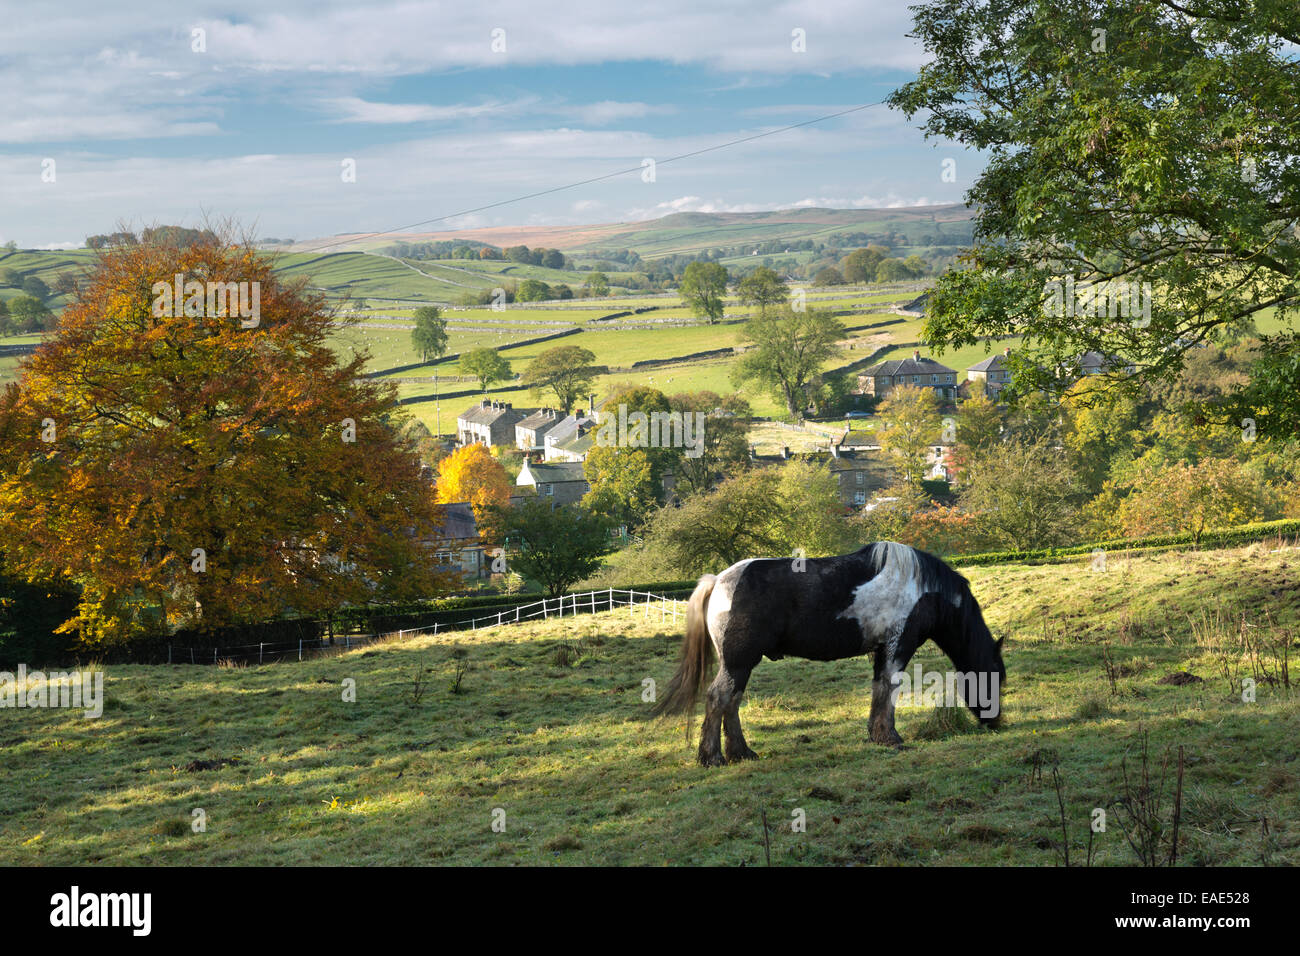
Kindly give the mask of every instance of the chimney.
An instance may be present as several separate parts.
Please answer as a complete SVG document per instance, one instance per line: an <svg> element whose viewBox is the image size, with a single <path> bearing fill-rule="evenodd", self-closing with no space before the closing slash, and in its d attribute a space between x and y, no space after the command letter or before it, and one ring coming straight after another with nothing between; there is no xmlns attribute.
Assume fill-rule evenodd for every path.
<svg viewBox="0 0 1300 956"><path fill-rule="evenodd" d="M788 446L783 446L781 454L783 459L789 459L790 455Z"/></svg>
<svg viewBox="0 0 1300 956"><path fill-rule="evenodd" d="M914 350L913 356L914 360L919 362L921 360L921 356L919 350Z"/></svg>
<svg viewBox="0 0 1300 956"><path fill-rule="evenodd" d="M838 441L832 440L830 443L830 452L834 458L840 458L840 445Z"/></svg>
<svg viewBox="0 0 1300 956"><path fill-rule="evenodd" d="M757 455L756 448L754 445L749 445L749 456L750 460L756 459Z"/></svg>
<svg viewBox="0 0 1300 956"><path fill-rule="evenodd" d="M596 397L594 393L589 395L589 408L594 410L596 403Z"/></svg>
<svg viewBox="0 0 1300 956"><path fill-rule="evenodd" d="M512 403L508 403L510 402L504 404L504 408L507 410L511 410L512 408Z"/></svg>
<svg viewBox="0 0 1300 956"><path fill-rule="evenodd" d="M1009 356L1011 353L1011 349L1010 347L1006 347L1005 349L1004 347L1004 356Z"/></svg>

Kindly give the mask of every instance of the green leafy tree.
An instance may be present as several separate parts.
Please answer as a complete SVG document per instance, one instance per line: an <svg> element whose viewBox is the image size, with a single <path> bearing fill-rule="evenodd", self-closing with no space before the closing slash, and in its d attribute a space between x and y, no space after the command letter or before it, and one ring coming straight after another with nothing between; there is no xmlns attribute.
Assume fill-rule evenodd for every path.
<svg viewBox="0 0 1300 956"><path fill-rule="evenodd" d="M543 352L528 365L523 374L523 382L531 387L535 394L548 390L554 395L560 408L569 413L579 399L590 390L593 381L602 369L594 364L595 354L579 346L560 346Z"/></svg>
<svg viewBox="0 0 1300 956"><path fill-rule="evenodd" d="M534 279L525 279L519 286L516 293L516 300L522 302L547 300L553 297L552 290L547 283Z"/></svg>
<svg viewBox="0 0 1300 956"><path fill-rule="evenodd" d="M841 262L840 270L845 280L850 283L864 284L875 280L877 268L882 259L887 255L889 250L883 247L875 245L871 245L864 248L857 249L847 255Z"/></svg>
<svg viewBox="0 0 1300 956"><path fill-rule="evenodd" d="M514 570L539 583L550 597L558 596L575 583L591 575L600 567L603 556L609 551L610 541L606 519L573 506L552 506L549 501L530 499L515 507L496 509L492 523L503 530L507 543L507 562Z"/></svg>
<svg viewBox="0 0 1300 956"><path fill-rule="evenodd" d="M925 474L928 450L940 439L942 422L933 389L904 385L891 390L878 409L879 428L877 433L883 450L892 458L904 482L918 488Z"/></svg>
<svg viewBox="0 0 1300 956"><path fill-rule="evenodd" d="M492 383L509 379L513 374L510 362L496 350L488 347L482 347L465 352L460 359L459 366L461 374L472 376L478 380L482 391L486 392Z"/></svg>
<svg viewBox="0 0 1300 956"><path fill-rule="evenodd" d="M38 277L33 275L29 275L23 279L21 287L23 292L27 295L40 301L43 301L49 297L50 291L48 286L43 280Z"/></svg>
<svg viewBox="0 0 1300 956"><path fill-rule="evenodd" d="M675 463L678 478L677 489L683 495L708 491L723 477L742 468L747 464L749 451L748 430L752 411L748 402L741 396L734 394L722 396L710 391L674 394L670 400L672 408L684 414L704 414L704 427L698 455L683 454Z"/></svg>
<svg viewBox="0 0 1300 956"><path fill-rule="evenodd" d="M827 312L809 310L800 312L787 308L781 311L754 317L747 321L742 332L742 340L756 346L744 353L732 372L733 383L740 385L751 382L771 390L779 399L793 418L800 419L811 398L818 374L827 361L840 353L838 343L845 333L844 326Z"/></svg>
<svg viewBox="0 0 1300 956"><path fill-rule="evenodd" d="M647 449L597 445L589 450L584 465L584 473L591 487L581 503L590 512L604 516L611 526L623 524L632 530L638 529L658 503L658 487L654 477L652 464Z"/></svg>
<svg viewBox="0 0 1300 956"><path fill-rule="evenodd" d="M596 297L603 297L608 295L610 290L609 281L605 273L600 271L593 271L588 276L583 285L583 288L589 296Z"/></svg>
<svg viewBox="0 0 1300 956"><path fill-rule="evenodd" d="M819 270L814 276L812 281L814 286L821 287L839 285L845 284L845 277L838 269L833 266L828 266Z"/></svg>
<svg viewBox="0 0 1300 956"><path fill-rule="evenodd" d="M710 324L722 319L728 276L726 268L717 263L695 261L686 266L679 287L679 292L684 304L689 306L695 315L706 317Z"/></svg>
<svg viewBox="0 0 1300 956"><path fill-rule="evenodd" d="M981 150L988 160L966 196L978 216L967 268L943 273L933 291L923 335L931 345L957 347L1013 331L1027 338L1012 360L1015 391L1063 390L1071 380L1056 373L1085 350L1123 357L1136 373L1116 384L1136 390L1142 380L1174 376L1191 349L1242 326L1261 308L1274 308L1292 324L1300 299L1300 163L1300 77L1293 54L1300 32L1294 4L1279 2L1112 0L1102 5L1081 0L929 0L913 7L914 31L929 60L889 101L909 117L922 115L925 134ZM1280 359L1218 412L1224 420L1254 418L1260 434L1286 436L1300 430L1300 364L1297 337L1283 334L1265 347ZM1105 296L1078 295L1080 282Z"/></svg>
<svg viewBox="0 0 1300 956"><path fill-rule="evenodd" d="M765 315L769 306L785 304L789 299L789 291L785 281L772 268L760 267L740 281L737 288L738 298L742 304L758 307L760 315Z"/></svg>
<svg viewBox="0 0 1300 956"><path fill-rule="evenodd" d="M1064 453L1047 444L1010 441L999 446L998 451L976 470L961 497L962 503L999 546L1018 550L1054 547L1067 544L1076 539L1077 502L1080 496L1077 482Z"/></svg>
<svg viewBox="0 0 1300 956"><path fill-rule="evenodd" d="M412 331L412 344L425 363L438 359L447 352L448 338L446 330L446 323L437 307L425 306L416 309L414 315L414 327Z"/></svg>

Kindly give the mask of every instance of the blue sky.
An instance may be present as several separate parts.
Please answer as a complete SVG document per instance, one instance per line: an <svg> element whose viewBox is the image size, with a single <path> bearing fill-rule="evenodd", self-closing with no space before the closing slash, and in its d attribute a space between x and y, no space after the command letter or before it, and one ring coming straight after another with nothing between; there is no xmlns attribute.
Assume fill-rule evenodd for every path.
<svg viewBox="0 0 1300 956"><path fill-rule="evenodd" d="M27 246L72 246L117 226L232 218L265 236L299 238L391 229L723 143L882 99L923 62L903 2L623 3L277 2L187 6L149 0L128 7L70 0L50 8L32 8L0 35L0 82L9 94L0 101L0 240ZM447 221L436 228L631 221L682 211L747 211L797 206L872 207L960 201L980 167L979 157L945 143L926 142L901 114L878 107L664 166L652 184L633 174ZM940 176L946 158L957 160L955 183ZM355 160L356 182L343 182L343 160Z"/></svg>

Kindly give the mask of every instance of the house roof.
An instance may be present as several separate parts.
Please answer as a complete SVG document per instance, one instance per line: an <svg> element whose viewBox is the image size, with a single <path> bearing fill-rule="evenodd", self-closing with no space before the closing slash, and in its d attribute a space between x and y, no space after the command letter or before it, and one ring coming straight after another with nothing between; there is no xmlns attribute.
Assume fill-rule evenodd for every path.
<svg viewBox="0 0 1300 956"><path fill-rule="evenodd" d="M923 357L919 359L911 358L884 361L864 370L861 374L874 377L885 375L894 376L899 375L955 373L953 369L947 367L928 357Z"/></svg>
<svg viewBox="0 0 1300 956"><path fill-rule="evenodd" d="M442 526L442 533L445 538L457 540L477 538L477 531L475 519L470 503L448 503L440 505L443 519Z"/></svg>
<svg viewBox="0 0 1300 956"><path fill-rule="evenodd" d="M524 480L526 475L533 479L532 483L557 483L579 481L585 481L584 463L578 462L552 462L537 464L525 462L516 484L529 484Z"/></svg>
<svg viewBox="0 0 1300 956"><path fill-rule="evenodd" d="M514 409L510 403L500 403L487 400L483 400L469 408L458 416L458 420L471 424L491 425L503 420L508 423L518 421L536 410L532 409Z"/></svg>
<svg viewBox="0 0 1300 956"><path fill-rule="evenodd" d="M1006 357L1003 353L999 353L967 367L969 371L983 372L994 371L1000 371L1004 369L1006 364Z"/></svg>
<svg viewBox="0 0 1300 956"><path fill-rule="evenodd" d="M556 426L563 420L558 412L553 409L543 408L535 411L516 423L516 427L530 430L550 428Z"/></svg>

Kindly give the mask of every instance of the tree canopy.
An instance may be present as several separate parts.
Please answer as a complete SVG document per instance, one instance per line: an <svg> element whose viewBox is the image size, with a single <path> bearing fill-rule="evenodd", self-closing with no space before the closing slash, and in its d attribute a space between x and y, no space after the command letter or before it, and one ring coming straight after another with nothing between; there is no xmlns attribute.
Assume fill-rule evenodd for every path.
<svg viewBox="0 0 1300 956"><path fill-rule="evenodd" d="M1022 334L1026 345L1012 356L1013 393L1068 387L1072 377L1058 375L1087 350L1122 357L1135 375L1116 377L1118 387L1176 374L1189 350L1238 329L1260 309L1273 309L1293 323L1300 292L1300 125L1299 14L1288 0L1182 2L1167 0L932 0L913 7L916 35L930 59L889 101L909 117L922 115L925 134L984 151L988 161L966 194L978 213L968 267L943 274L933 293L923 335L933 347L959 347L993 335ZM1265 341L1274 359L1251 384L1212 409L1225 419L1255 418L1261 434L1287 435L1300 428L1300 341L1292 333Z"/></svg>

